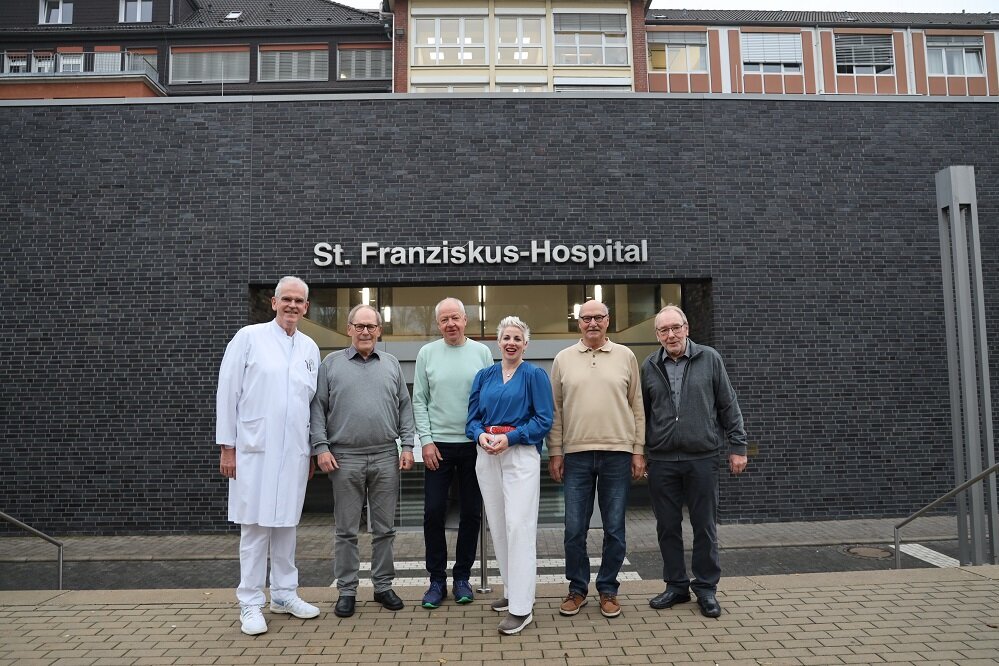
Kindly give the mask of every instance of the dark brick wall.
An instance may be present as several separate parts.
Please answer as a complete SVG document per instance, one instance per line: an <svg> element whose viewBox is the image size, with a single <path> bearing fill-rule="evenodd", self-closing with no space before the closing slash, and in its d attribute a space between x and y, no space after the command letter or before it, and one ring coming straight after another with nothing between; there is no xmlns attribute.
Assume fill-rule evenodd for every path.
<svg viewBox="0 0 999 666"><path fill-rule="evenodd" d="M7 297L0 352L0 509L57 533L225 530L225 484L217 472L213 411L217 367L226 342L247 319L247 288L293 272L316 284L368 284L711 280L689 296L713 321L694 324L722 352L739 393L755 454L748 475L723 481L723 520L748 521L887 516L907 513L953 486L934 173L949 164L976 165L994 394L999 396L999 235L999 106L991 103L672 99L644 96L615 99L551 98L428 98L0 107L2 172L0 176L0 272ZM477 243L523 243L546 237L566 243L649 238L650 262L636 265L464 266L318 268L311 262L316 241L343 242L352 253L364 239L397 244L473 239Z"/></svg>

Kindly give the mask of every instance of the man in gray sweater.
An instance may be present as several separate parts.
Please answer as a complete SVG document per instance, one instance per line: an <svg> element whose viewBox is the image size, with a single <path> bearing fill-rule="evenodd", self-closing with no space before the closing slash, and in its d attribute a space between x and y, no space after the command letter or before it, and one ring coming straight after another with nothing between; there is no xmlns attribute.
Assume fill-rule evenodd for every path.
<svg viewBox="0 0 999 666"><path fill-rule="evenodd" d="M310 442L320 470L329 474L333 489L335 532L333 571L340 596L333 611L339 617L350 617L354 612L358 582L359 556L357 537L363 505L367 496L372 534L372 578L375 601L391 611L401 610L405 605L391 587L395 576L393 550L395 533L394 520L398 499L400 471L412 469L415 424L411 401L398 360L390 354L374 349L381 330L381 318L376 309L366 304L353 307L348 316L348 331L353 343L347 349L327 355L319 367L317 389L311 403ZM401 455L397 441L401 439Z"/></svg>

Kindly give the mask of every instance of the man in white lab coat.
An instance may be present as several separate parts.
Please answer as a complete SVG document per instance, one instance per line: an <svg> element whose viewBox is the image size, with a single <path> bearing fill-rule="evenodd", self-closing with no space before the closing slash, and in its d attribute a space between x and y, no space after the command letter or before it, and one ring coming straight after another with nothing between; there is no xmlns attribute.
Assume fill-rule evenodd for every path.
<svg viewBox="0 0 999 666"><path fill-rule="evenodd" d="M271 322L242 327L227 346L220 370L217 397L217 442L220 447L220 471L229 481L228 519L241 525L240 554L240 582L236 594L241 610L241 631L252 636L268 631L261 609L266 602L264 591L268 553L271 561L271 612L291 614L300 618L315 618L320 610L297 597L298 571L295 565L296 528L301 516L310 464L309 425L311 399L316 390L320 351L313 340L296 329L308 308L308 286L299 278L287 276L279 280L270 303L277 316Z"/></svg>

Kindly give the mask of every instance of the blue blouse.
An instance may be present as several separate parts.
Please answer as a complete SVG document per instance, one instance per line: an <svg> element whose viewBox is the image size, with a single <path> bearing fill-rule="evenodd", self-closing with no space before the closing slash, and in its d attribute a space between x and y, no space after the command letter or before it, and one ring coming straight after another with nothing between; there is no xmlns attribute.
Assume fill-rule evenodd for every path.
<svg viewBox="0 0 999 666"><path fill-rule="evenodd" d="M512 378L504 384L502 373L502 362L481 370L474 377L470 396L466 435L477 443L486 426L512 426L516 429L507 434L510 446L524 444L533 445L541 452L544 439L552 427L554 407L551 384L544 370L528 362L523 362L517 369Z"/></svg>

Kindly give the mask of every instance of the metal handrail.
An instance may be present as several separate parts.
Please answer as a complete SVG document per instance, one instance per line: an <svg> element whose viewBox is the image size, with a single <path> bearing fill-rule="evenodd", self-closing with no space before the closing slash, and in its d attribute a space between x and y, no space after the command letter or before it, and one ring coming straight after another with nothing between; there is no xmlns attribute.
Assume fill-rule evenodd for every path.
<svg viewBox="0 0 999 666"><path fill-rule="evenodd" d="M64 547L63 543L1 511L0 512L0 519L12 524L57 546L58 550L58 589L63 590L63 575Z"/></svg>
<svg viewBox="0 0 999 666"><path fill-rule="evenodd" d="M894 527L895 563L895 569L901 568L900 536L899 533L900 529L938 505L943 502L950 499L967 488L985 479L986 477L999 471L999 462L991 467L953 489L944 495L938 498L909 516Z"/></svg>

